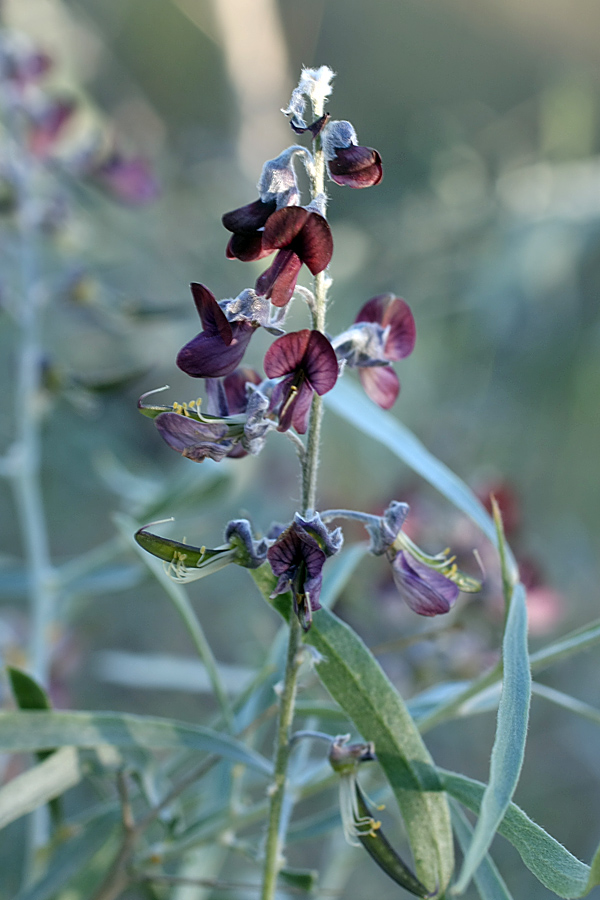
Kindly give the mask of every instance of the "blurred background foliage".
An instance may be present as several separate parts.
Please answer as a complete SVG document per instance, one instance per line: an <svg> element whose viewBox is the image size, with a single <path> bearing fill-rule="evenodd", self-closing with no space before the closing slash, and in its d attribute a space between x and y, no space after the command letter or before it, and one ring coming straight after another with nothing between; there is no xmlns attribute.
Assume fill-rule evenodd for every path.
<svg viewBox="0 0 600 900"><path fill-rule="evenodd" d="M278 108L285 106L301 65L330 65L337 74L330 112L353 121L362 144L378 148L384 160L385 181L371 192L331 189L330 219L334 236L332 334L346 327L366 298L391 290L409 300L417 320L417 349L399 368L403 389L394 413L467 482L483 492L503 484L518 505L519 519L509 536L518 555L531 567L532 645L597 616L598 604L600 393L600 7L592 0L370 0L4 0L4 22L25 31L56 59L55 83L78 96L87 115L106 117L126 148L149 159L161 182L160 198L142 207L127 207L81 181L62 185L67 210L43 262L52 301L45 325L48 360L44 438L44 486L53 558L60 565L115 537L112 513L178 515L172 534L208 546L218 544L227 518L249 514L258 530L292 515L299 493L295 453L290 443L272 436L261 457L198 466L173 454L135 407L140 392L168 383L178 401L195 398L196 385L174 368L175 353L199 328L187 284L201 280L219 297L236 296L262 269L225 260L221 213L254 199L260 165L293 141ZM74 584L63 603L54 641L53 689L57 706L149 712L202 721L213 704L184 666L192 655L188 638L164 595L132 555L122 554ZM493 590L459 608L449 622L435 622L435 639L401 643L427 628L398 603L377 560L362 566L339 602L339 615L351 621L407 695L442 678L470 677L494 658L501 617ZM577 855L588 859L599 836L579 812L599 808L597 727L534 698L531 737L517 802ZM392 498L413 502L413 527L434 551L453 542L466 554L478 539L464 521L385 450L330 415L326 424L319 505L379 510ZM278 624L237 568L191 587L190 593L220 662L231 665L234 682L259 665ZM25 663L27 608L21 542L10 492L0 483L0 649L8 662ZM437 762L485 779L493 721L480 717L440 727L427 737ZM15 427L12 405L15 332L0 309L1 447L8 447ZM544 680L597 706L598 664L593 654L552 670ZM511 848L500 840L495 854L516 897L549 896L519 865ZM389 897L396 888L365 867L345 897L376 888ZM14 248L8 233L0 279L0 300L13 276ZM18 822L0 851L0 870L5 872L23 833ZM257 333L248 360L258 366L270 338ZM298 303L288 325L305 327Z"/></svg>

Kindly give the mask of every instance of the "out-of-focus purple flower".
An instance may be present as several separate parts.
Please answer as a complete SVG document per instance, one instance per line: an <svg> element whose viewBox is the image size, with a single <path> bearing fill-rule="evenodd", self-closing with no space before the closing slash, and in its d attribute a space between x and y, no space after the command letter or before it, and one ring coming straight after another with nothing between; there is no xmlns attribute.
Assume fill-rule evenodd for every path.
<svg viewBox="0 0 600 900"><path fill-rule="evenodd" d="M218 421L209 423L198 421L176 412L165 412L159 414L155 420L156 427L167 444L183 456L197 462L202 462L206 457L219 462L232 451L235 442L229 437L229 429L226 423Z"/></svg>
<svg viewBox="0 0 600 900"><path fill-rule="evenodd" d="M335 183L355 188L364 188L376 185L382 180L383 174L381 157L378 151L370 148L359 146L356 132L349 121L333 121L327 122L322 133L322 142L330 176Z"/></svg>
<svg viewBox="0 0 600 900"><path fill-rule="evenodd" d="M61 136L64 128L70 120L77 107L75 101L69 98L45 98L42 106L30 115L30 122L27 137L29 148L32 154L40 158L48 156Z"/></svg>
<svg viewBox="0 0 600 900"><path fill-rule="evenodd" d="M422 563L405 550L400 550L391 561L394 580L400 594L410 608L419 615L428 616L433 616L446 613L450 610L459 594L459 589L458 585L441 573Z"/></svg>
<svg viewBox="0 0 600 900"><path fill-rule="evenodd" d="M0 79L11 82L21 89L42 79L51 70L53 63L52 58L44 51L35 46L26 35L19 32L3 29L0 39Z"/></svg>
<svg viewBox="0 0 600 900"><path fill-rule="evenodd" d="M368 396L382 408L389 409L397 398L400 388L399 380L390 363L407 357L414 349L416 334L414 318L408 304L403 300L391 294L382 294L371 299L361 309L354 324L346 331L336 337L332 342L339 359L343 359L349 367L358 368L363 387Z"/></svg>
<svg viewBox="0 0 600 900"><path fill-rule="evenodd" d="M336 382L338 374L338 364L335 352L327 338L318 331L305 329L279 337L271 346L265 355L264 368L268 378L283 377L272 393L271 409L278 412L279 420L278 431L285 431L293 426L298 433L304 434L307 428L313 392L322 395L332 389Z"/></svg>
<svg viewBox="0 0 600 900"><path fill-rule="evenodd" d="M204 285L192 283L191 288L194 301L202 322L203 331L184 346L180 351L176 360L178 367L192 377L201 378L212 378L224 376L234 371L240 362L252 335L260 322L242 316L238 321L230 322L213 294Z"/></svg>
<svg viewBox="0 0 600 900"><path fill-rule="evenodd" d="M305 632L309 629L312 621L312 613L320 609L320 594L322 582L322 568L327 558L339 551L343 542L343 536L339 527L330 533L317 514L307 520L297 513L293 522L278 538L267 552L267 558L278 581L272 595L274 597L291 589L293 594L294 610Z"/></svg>
<svg viewBox="0 0 600 900"><path fill-rule="evenodd" d="M127 157L120 152L115 150L104 160L94 168L91 173L115 198L126 204L136 206L144 205L156 199L159 193L159 185L148 161L139 156Z"/></svg>

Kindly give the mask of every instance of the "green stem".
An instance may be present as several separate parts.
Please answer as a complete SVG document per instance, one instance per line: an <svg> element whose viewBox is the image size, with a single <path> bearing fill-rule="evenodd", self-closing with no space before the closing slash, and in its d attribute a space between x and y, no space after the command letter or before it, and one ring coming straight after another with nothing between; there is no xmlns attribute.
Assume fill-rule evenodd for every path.
<svg viewBox="0 0 600 900"><path fill-rule="evenodd" d="M284 682L280 700L279 715L277 728L274 776L270 791L270 805L265 848L265 862L262 900L272 900L275 894L278 873L283 863L283 837L280 831L281 818L286 789L286 778L290 747L290 732L294 713L297 684L297 676L301 660L302 633L300 624L296 616L292 614L290 618L290 630Z"/></svg>
<svg viewBox="0 0 600 900"><path fill-rule="evenodd" d="M291 748L290 733L294 714L298 672L301 660L302 630L297 617L292 613L290 620L289 640L285 673L280 701L276 740L274 771L274 780L272 784L266 837L262 900L274 900L278 874L282 866L285 836L282 832L282 815L286 790L287 768ZM306 451L302 466L302 509L303 515L315 508L316 501L321 425L323 410L322 397L314 394L307 433ZM328 278L324 272L316 275L314 281L315 304L313 314L313 328L324 333L326 317ZM325 161L320 139L316 139L313 152L314 168L310 176L312 199L324 194ZM323 104L313 103L313 116L315 120L323 115Z"/></svg>

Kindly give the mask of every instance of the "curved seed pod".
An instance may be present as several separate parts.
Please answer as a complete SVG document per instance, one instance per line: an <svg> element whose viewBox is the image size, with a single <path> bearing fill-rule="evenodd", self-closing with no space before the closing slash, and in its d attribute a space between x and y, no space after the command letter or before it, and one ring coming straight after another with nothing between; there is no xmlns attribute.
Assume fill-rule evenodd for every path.
<svg viewBox="0 0 600 900"><path fill-rule="evenodd" d="M432 898L436 893L430 893L403 861L392 847L379 826L373 819L365 797L357 783L355 783L356 795L360 820L369 819L373 822L373 826L368 832L363 829L357 830L356 836L379 867L393 880L411 893L421 898Z"/></svg>

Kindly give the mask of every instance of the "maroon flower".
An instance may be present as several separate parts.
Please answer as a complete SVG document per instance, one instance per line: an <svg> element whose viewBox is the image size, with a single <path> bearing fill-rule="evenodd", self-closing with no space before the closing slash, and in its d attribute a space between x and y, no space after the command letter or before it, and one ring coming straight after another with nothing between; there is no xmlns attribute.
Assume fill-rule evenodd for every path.
<svg viewBox="0 0 600 900"><path fill-rule="evenodd" d="M336 382L338 374L338 364L336 354L327 338L318 331L305 329L279 337L271 346L265 355L264 368L269 379L284 376L282 380L274 389L271 402L271 409L278 410L279 420L278 431L287 431L292 425L299 434L306 433L313 392L322 395L332 389Z"/></svg>
<svg viewBox="0 0 600 900"><path fill-rule="evenodd" d="M192 283L191 288L195 304L203 324L203 331L184 346L180 351L176 360L178 367L192 377L209 378L224 376L232 372L240 363L251 337L259 323L254 323L245 317L239 321L230 322L214 296L204 285Z"/></svg>
<svg viewBox="0 0 600 900"><path fill-rule="evenodd" d="M330 262L333 251L332 235L326 219L318 213L298 206L287 206L277 209L275 201L265 202L258 200L223 216L223 225L234 233L227 246L226 254L229 259L236 258L243 261L257 260L279 251L272 265L257 279L256 288L258 293L267 297L276 306L281 307L286 305L292 297L302 264L306 265L313 275L323 271Z"/></svg>
<svg viewBox="0 0 600 900"><path fill-rule="evenodd" d="M322 568L327 558L339 551L343 542L343 536L339 528L329 532L317 513L311 519L304 519L297 513L294 521L278 538L266 553L273 572L279 579L271 597L274 597L291 589L293 594L294 610L304 630L309 630L312 620L312 613L320 608L320 593L322 582Z"/></svg>
<svg viewBox="0 0 600 900"><path fill-rule="evenodd" d="M388 409L394 404L400 389L399 379L389 363L408 357L414 348L416 336L415 322L409 306L405 301L390 294L383 294L369 300L360 310L354 325L334 339L333 344L339 359L344 359L349 367L358 368L364 390L371 399L384 409Z"/></svg>
<svg viewBox="0 0 600 900"><path fill-rule="evenodd" d="M31 153L39 158L44 158L49 154L60 139L63 131L76 109L76 102L68 98L48 98L41 108L32 114L28 137L28 142Z"/></svg>
<svg viewBox="0 0 600 900"><path fill-rule="evenodd" d="M318 213L301 207L286 207L275 212L267 219L262 236L262 251L268 253L278 250L277 256L269 268L256 281L256 291L270 299L275 306L281 307L286 305L293 295L301 265L305 264L313 276L322 272L330 262L333 251L333 240L329 226L325 218Z"/></svg>
<svg viewBox="0 0 600 900"><path fill-rule="evenodd" d="M331 179L336 183L354 188L364 188L376 185L382 180L383 172L380 153L376 150L358 145L357 135L351 123L346 121L331 121L324 128L322 137L324 150Z"/></svg>

